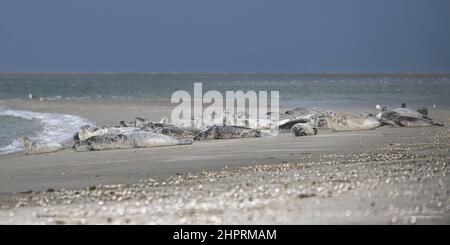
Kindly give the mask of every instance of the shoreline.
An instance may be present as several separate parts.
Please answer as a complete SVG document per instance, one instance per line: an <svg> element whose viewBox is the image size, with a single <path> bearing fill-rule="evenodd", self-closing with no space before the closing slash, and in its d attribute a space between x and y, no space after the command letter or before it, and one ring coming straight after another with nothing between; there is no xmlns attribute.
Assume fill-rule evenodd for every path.
<svg viewBox="0 0 450 245"><path fill-rule="evenodd" d="M413 128L383 127L368 131L340 132L322 130L315 136L295 137L290 134L281 134L275 137L222 140L198 142L192 145L88 152L75 152L69 149L54 153L38 155L10 154L0 156L0 224L97 224L101 223L162 224L272 224L354 224L358 223L393 224L399 223L450 224L450 207L448 165L450 161L450 110L430 110L431 117L445 123L445 127L419 127ZM147 117L151 120L158 120L171 108L167 101L113 102L109 101L54 102L46 101L39 103L17 101L2 101L1 105L5 105L11 108L37 111L79 115L100 124L116 123L121 120L132 120L135 116ZM423 210L432 210L440 212L426 219ZM408 210L418 208L420 213L408 214ZM363 112L352 108L348 108L354 112Z"/></svg>
<svg viewBox="0 0 450 245"><path fill-rule="evenodd" d="M36 112L47 112L65 114L69 114L81 117L100 125L115 125L122 120L133 120L137 117L141 117L154 121L158 121L164 116L170 116L170 112L178 105L174 103L171 103L170 99L163 99L100 99L99 100L91 99L55 100L44 100L44 101L24 99L8 99L0 100L0 107L19 110L28 110ZM396 100L388 101L371 101L349 100L280 100L280 111L298 107L313 108L324 110L332 110L336 112L353 113L361 113L367 111L377 111L374 107L378 104L384 105L399 106L403 101ZM450 104L442 104L433 109L433 102L427 101L410 101L407 105L412 108L428 107L430 114L436 114L439 118L439 113L443 112L450 111Z"/></svg>

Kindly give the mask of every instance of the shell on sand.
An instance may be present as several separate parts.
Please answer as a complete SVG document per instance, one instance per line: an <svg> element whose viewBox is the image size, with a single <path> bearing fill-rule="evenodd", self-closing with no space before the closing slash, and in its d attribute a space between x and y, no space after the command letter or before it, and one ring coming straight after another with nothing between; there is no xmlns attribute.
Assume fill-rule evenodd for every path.
<svg viewBox="0 0 450 245"><path fill-rule="evenodd" d="M361 115L336 114L329 117L328 120L328 126L335 131L350 131L367 130L371 130L381 126L380 122L377 118L373 117L369 117Z"/></svg>

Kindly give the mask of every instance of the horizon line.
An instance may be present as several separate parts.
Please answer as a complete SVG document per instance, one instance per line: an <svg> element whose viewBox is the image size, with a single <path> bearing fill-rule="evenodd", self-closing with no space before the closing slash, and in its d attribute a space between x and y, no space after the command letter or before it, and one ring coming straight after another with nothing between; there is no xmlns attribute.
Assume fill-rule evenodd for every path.
<svg viewBox="0 0 450 245"><path fill-rule="evenodd" d="M350 74L348 75L357 74L388 74L392 75L399 74L450 74L450 71L326 71L322 72L316 71L284 71L280 72L272 71L141 71L120 72L110 71L0 71L0 75L28 75L26 74L33 75L33 74L40 75L48 75L52 74L56 75L81 74L100 74L109 75L132 74L152 75L163 74L229 74L331 74Z"/></svg>

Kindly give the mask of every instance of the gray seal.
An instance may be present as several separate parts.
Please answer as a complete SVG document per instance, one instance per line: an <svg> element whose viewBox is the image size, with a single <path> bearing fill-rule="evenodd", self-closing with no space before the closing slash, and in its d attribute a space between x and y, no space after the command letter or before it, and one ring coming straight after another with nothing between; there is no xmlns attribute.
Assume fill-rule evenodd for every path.
<svg viewBox="0 0 450 245"><path fill-rule="evenodd" d="M132 127L124 127L106 126L98 128L99 127L92 127L88 125L82 127L78 133L78 139L82 141L94 136L99 136L107 134L120 134L129 132L138 131L139 129L140 128Z"/></svg>
<svg viewBox="0 0 450 245"><path fill-rule="evenodd" d="M87 151L96 151L105 150L120 149L143 148L158 146L186 145L192 144L192 141L186 140L179 140L173 137L165 135L157 134L152 132L144 131L134 131L121 134L108 134L93 136L85 140L75 142L73 149L78 152Z"/></svg>
<svg viewBox="0 0 450 245"><path fill-rule="evenodd" d="M62 145L56 142L43 142L32 141L29 137L25 137L21 140L25 150L25 154L29 155L32 154L39 154L55 152L65 149L66 148Z"/></svg>
<svg viewBox="0 0 450 245"><path fill-rule="evenodd" d="M316 135L318 131L316 126L314 124L310 123L296 123L292 128L292 132L296 137L301 136L307 136Z"/></svg>
<svg viewBox="0 0 450 245"><path fill-rule="evenodd" d="M376 117L360 115L350 115L339 113L328 117L328 124L333 131L352 131L371 130L380 127L382 124Z"/></svg>
<svg viewBox="0 0 450 245"><path fill-rule="evenodd" d="M396 110L389 111L384 111L377 114L377 117L383 124L388 125L404 127L419 127L440 126L444 126L443 124L434 122L433 120L422 114L418 116L412 113L400 113Z"/></svg>
<svg viewBox="0 0 450 245"><path fill-rule="evenodd" d="M198 141L201 140L224 139L240 138L261 137L261 132L257 130L251 128L240 126L224 126L214 125L216 126L212 126L206 130L199 133L198 133L194 139Z"/></svg>
<svg viewBox="0 0 450 245"><path fill-rule="evenodd" d="M194 127L185 127L167 126L164 126L160 127L154 127L153 132L170 136L174 137L178 139L194 139L198 134L202 132L203 131L199 129Z"/></svg>
<svg viewBox="0 0 450 245"><path fill-rule="evenodd" d="M193 127L179 127L172 124L167 123L163 122L152 122L144 121L144 119L136 118L135 122L136 122L134 125L142 130L153 132L158 134L162 134L174 137L178 139L190 139L192 140L197 134L201 132L201 130L197 128Z"/></svg>
<svg viewBox="0 0 450 245"><path fill-rule="evenodd" d="M304 108L294 108L296 109L287 110L286 112L278 114L278 126L281 132L289 132L295 124L300 123L312 123L318 128L328 128L327 119L332 113L330 112L324 112L317 110L311 110ZM271 118L274 114L269 112L268 115Z"/></svg>
<svg viewBox="0 0 450 245"><path fill-rule="evenodd" d="M406 104L402 102L402 107L391 109L387 107L383 107L377 106L377 108L383 110L375 116L384 124L396 126L407 127L418 127L441 126L445 126L441 123L438 123L428 116L428 108L420 108L416 110L406 108Z"/></svg>

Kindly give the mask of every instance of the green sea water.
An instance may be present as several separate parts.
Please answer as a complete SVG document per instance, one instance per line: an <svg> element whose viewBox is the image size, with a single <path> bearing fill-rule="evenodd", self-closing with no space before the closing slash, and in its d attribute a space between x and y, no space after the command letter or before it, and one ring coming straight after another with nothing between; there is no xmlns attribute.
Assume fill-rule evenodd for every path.
<svg viewBox="0 0 450 245"><path fill-rule="evenodd" d="M225 91L230 90L280 91L280 100L310 100L314 101L325 100L367 100L374 101L378 100L441 101L450 104L450 74L335 74L331 73L321 74L252 73L213 73L209 74L179 73L157 73L153 74L0 74L0 99L27 99L29 94L51 100L68 99L91 99L95 100L110 99L124 100L131 99L147 99L170 98L173 92L180 90L193 91L193 82L202 82L204 91L211 90Z"/></svg>

